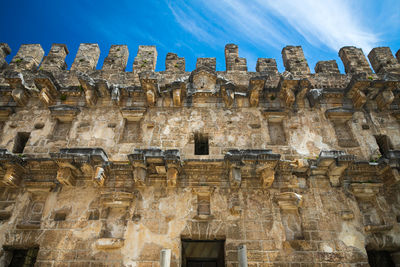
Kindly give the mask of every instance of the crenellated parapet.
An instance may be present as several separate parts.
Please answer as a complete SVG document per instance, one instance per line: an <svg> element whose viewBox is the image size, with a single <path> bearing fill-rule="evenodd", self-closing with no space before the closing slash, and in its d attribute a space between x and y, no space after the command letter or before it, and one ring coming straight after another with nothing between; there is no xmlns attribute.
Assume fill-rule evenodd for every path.
<svg viewBox="0 0 400 267"><path fill-rule="evenodd" d="M156 46L140 46L134 61L132 72L125 72L129 53L127 45L112 45L101 70L95 70L100 54L99 46L95 44L81 44L71 68L67 70L65 59L68 54L68 48L62 44L53 44L50 50L41 63L44 52L39 44L21 46L17 54L12 60L9 66L2 64L3 69L0 81L1 91L5 103L10 96L17 106L25 106L31 98L39 97L44 106L52 106L66 103L76 105L84 100L89 107L104 105L109 102L122 108L129 107L141 108L161 106L166 107L182 107L202 105L212 103L232 108L243 107L285 108L290 110L299 107L316 107L327 102L331 108L336 107L330 104L339 101L342 106L350 102L357 111L367 105L382 111L390 110L398 106L399 64L388 47L375 48L368 54L372 66L379 77L372 73L367 60L361 49L354 47L343 47L339 52L347 74L340 74L336 60L318 61L315 67L315 74L311 73L301 46L287 46L281 51L286 72L279 74L275 58L258 58L256 72L248 72L246 60L239 57L238 46L232 43L225 46L226 71L216 71L216 58L198 58L195 71L185 72L185 59L174 53L168 53L165 60L165 71L155 72L157 57ZM11 49L5 44L1 44L0 58L4 59ZM8 102L10 106L15 104Z"/></svg>

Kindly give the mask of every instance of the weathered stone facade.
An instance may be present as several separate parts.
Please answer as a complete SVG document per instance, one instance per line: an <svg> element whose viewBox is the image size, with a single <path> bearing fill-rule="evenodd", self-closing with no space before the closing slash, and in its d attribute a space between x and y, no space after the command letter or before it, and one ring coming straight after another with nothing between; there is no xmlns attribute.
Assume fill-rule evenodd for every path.
<svg viewBox="0 0 400 267"><path fill-rule="evenodd" d="M226 71L215 71L215 58L201 58L192 72L185 71L185 59L171 53L167 54L165 71L155 72L157 53L155 46L140 46L131 72L125 72L129 53L126 45L112 46L101 70L95 70L100 53L98 44L82 44L69 71L64 62L69 50L64 45L54 44L46 57L40 45L23 45L9 65L4 59L11 51L7 44L0 44L0 118L1 124L0 185L0 266L6 266L19 260L38 266L135 266L141 267L193 266L193 259L210 261L218 266L369 266L400 265L400 74L399 52L395 58L389 48L375 48L368 56L375 72L371 70L362 50L354 47L343 47L340 52L347 74L340 74L336 61L319 61L312 74L301 47L287 46L282 51L286 72L279 74L275 59L258 59L256 72L247 72L246 59L239 57L238 46L231 44L225 46Z"/></svg>

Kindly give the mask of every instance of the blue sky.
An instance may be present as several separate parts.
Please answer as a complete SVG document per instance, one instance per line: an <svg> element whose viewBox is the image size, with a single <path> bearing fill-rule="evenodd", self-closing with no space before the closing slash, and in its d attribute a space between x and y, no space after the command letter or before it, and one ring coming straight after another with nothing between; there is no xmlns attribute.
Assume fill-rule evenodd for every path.
<svg viewBox="0 0 400 267"><path fill-rule="evenodd" d="M18 0L10 1L0 0L2 6L0 20L0 42L9 43L13 53L6 58L9 62L22 43L40 43L47 54L52 43L65 43L70 52L66 60L70 68L80 43L99 43L101 54L97 68L100 68L112 44L127 44L130 52L127 70L131 70L133 61L139 45L156 45L158 53L157 70L165 70L165 57L168 52L173 52L186 59L186 71L194 70L197 57L217 57L217 70L225 70L224 47L226 43L235 43L239 45L239 56L247 58L249 70L254 70L258 57L276 58L279 70L284 71L280 52L285 45L301 45L312 71L316 62L320 60L336 59L343 72L343 66L337 54L340 47L347 45L362 47L366 56L371 48L378 46L389 46L394 54L400 47L400 0L382 0L378 1L366 0L278 0L186 0L122 1L82 0L78 1Z"/></svg>

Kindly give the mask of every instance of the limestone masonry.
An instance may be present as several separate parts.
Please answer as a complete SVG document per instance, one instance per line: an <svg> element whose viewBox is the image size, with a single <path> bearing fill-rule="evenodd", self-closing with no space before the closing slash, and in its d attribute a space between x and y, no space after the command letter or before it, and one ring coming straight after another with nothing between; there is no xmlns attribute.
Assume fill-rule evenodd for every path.
<svg viewBox="0 0 400 267"><path fill-rule="evenodd" d="M226 71L216 71L216 58L198 58L195 71L185 70L185 59L171 52L166 56L165 71L155 72L157 53L156 46L139 46L132 72L125 72L129 53L127 45L112 45L101 70L95 70L100 54L98 44L81 44L70 70L64 62L69 50L62 44L53 44L47 56L39 44L22 45L9 65L5 59L10 52L9 45L0 43L0 266L71 266L192 267L347 266L400 266L400 50L394 56L388 47L373 48L366 59L361 48L344 47L338 52L347 74L341 74L335 60L317 62L312 74L300 46L288 46L281 50L285 72L279 74L275 59L258 58L255 72L248 72L246 59L239 57L238 45L228 44L225 48Z"/></svg>

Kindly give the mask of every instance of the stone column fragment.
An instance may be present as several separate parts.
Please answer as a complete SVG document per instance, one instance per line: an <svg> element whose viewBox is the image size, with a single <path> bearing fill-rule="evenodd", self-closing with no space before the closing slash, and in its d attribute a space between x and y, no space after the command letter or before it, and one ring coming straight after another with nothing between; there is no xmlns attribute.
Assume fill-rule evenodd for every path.
<svg viewBox="0 0 400 267"><path fill-rule="evenodd" d="M400 74L400 64L393 55L389 47L376 47L378 48L373 48L369 54L368 53L368 57L372 66L376 74L395 73Z"/></svg>
<svg viewBox="0 0 400 267"><path fill-rule="evenodd" d="M205 67L209 68L214 71L216 70L216 58L197 58L196 66L196 70L197 69L204 66Z"/></svg>
<svg viewBox="0 0 400 267"><path fill-rule="evenodd" d="M239 267L246 267L248 266L247 257L247 249L246 245L240 245L238 248L238 257Z"/></svg>
<svg viewBox="0 0 400 267"><path fill-rule="evenodd" d="M17 53L12 60L10 64L11 67L16 70L32 70L36 69L39 65L44 55L44 51L41 46L40 44L25 44L21 45Z"/></svg>
<svg viewBox="0 0 400 267"><path fill-rule="evenodd" d="M129 55L129 51L127 45L112 45L109 51L109 55L105 58L102 69L104 71L108 71L112 70L119 71L125 71Z"/></svg>
<svg viewBox="0 0 400 267"><path fill-rule="evenodd" d="M84 44L80 44L76 57L72 65L71 70L83 72L86 72L91 71L95 69L100 55L100 50L98 44L88 43L82 43Z"/></svg>
<svg viewBox="0 0 400 267"><path fill-rule="evenodd" d="M52 44L52 46L49 53L48 54L44 59L40 67L40 70L53 71L61 70L65 70L67 68L67 64L65 63L65 59L69 52L65 44Z"/></svg>
<svg viewBox="0 0 400 267"><path fill-rule="evenodd" d="M259 72L265 72L268 74L273 75L278 74L277 63L276 65L276 60L271 58L258 58L256 66L256 71Z"/></svg>
<svg viewBox="0 0 400 267"><path fill-rule="evenodd" d="M245 58L239 58L238 47L237 45L233 44L227 44L225 47L225 53L226 67L226 71L247 71L247 62Z"/></svg>
<svg viewBox="0 0 400 267"><path fill-rule="evenodd" d="M345 72L348 74L352 74L363 73L372 74L372 70L371 70L368 62L361 48L357 48L353 46L345 46L347 47L342 47L339 51L339 56L341 59L343 63L345 68Z"/></svg>
<svg viewBox="0 0 400 267"><path fill-rule="evenodd" d="M140 45L138 51L137 55L135 58L133 65L133 71L137 71L141 72L146 71L155 71L157 59L157 51L155 46L148 46Z"/></svg>
<svg viewBox="0 0 400 267"><path fill-rule="evenodd" d="M1 69L7 66L7 62L5 61L5 57L11 53L11 50L7 43L0 43L0 69Z"/></svg>
<svg viewBox="0 0 400 267"><path fill-rule="evenodd" d="M335 60L329 60L327 61L318 61L315 67L315 71L316 73L331 74L340 74L340 70L339 72L338 66Z"/></svg>
<svg viewBox="0 0 400 267"><path fill-rule="evenodd" d="M162 249L160 255L160 267L170 267L171 257L171 249Z"/></svg>
<svg viewBox="0 0 400 267"><path fill-rule="evenodd" d="M283 61L286 71L290 72L295 75L300 75L307 74L311 73L307 62L304 56L304 54L301 46L287 46L285 47L284 47L281 53L282 55Z"/></svg>
<svg viewBox="0 0 400 267"><path fill-rule="evenodd" d="M168 53L166 57L165 66L166 71L169 72L184 72L185 70L185 58L181 57L178 57L178 55L174 53Z"/></svg>

